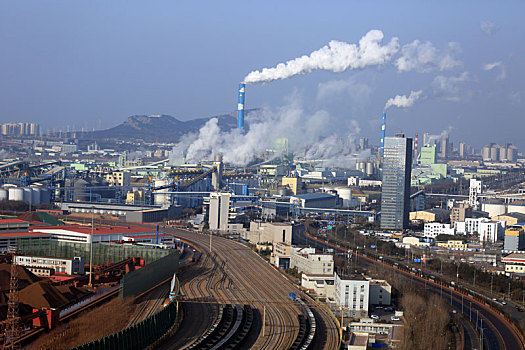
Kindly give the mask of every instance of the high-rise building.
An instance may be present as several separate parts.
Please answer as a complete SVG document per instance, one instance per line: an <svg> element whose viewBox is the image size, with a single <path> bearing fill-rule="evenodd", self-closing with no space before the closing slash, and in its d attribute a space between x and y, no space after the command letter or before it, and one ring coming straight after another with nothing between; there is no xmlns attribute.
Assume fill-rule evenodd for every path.
<svg viewBox="0 0 525 350"><path fill-rule="evenodd" d="M436 164L437 156L437 150L436 146L426 146L421 149L420 162L423 165L427 165Z"/></svg>
<svg viewBox="0 0 525 350"><path fill-rule="evenodd" d="M382 186L381 215L381 228L392 229L403 229L408 227L409 215L411 174L412 156L412 139L400 134L393 137L385 137L385 143Z"/></svg>
<svg viewBox="0 0 525 350"><path fill-rule="evenodd" d="M359 145L361 151L362 150L368 149L368 138L364 137L361 137L359 141Z"/></svg>
<svg viewBox="0 0 525 350"><path fill-rule="evenodd" d="M466 154L466 144L462 142L460 142L459 147L459 156L462 158L464 158Z"/></svg>
<svg viewBox="0 0 525 350"><path fill-rule="evenodd" d="M445 158L447 158L450 152L449 153L450 144L448 136L446 136L442 138L441 142L440 157Z"/></svg>

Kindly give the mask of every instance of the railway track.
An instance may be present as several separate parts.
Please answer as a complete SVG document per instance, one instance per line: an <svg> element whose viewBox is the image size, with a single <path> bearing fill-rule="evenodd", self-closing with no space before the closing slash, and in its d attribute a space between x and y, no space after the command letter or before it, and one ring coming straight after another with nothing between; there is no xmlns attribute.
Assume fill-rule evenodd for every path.
<svg viewBox="0 0 525 350"><path fill-rule="evenodd" d="M211 266L201 270L202 276L198 277L187 286L182 286L183 294L187 296L192 295L192 300L214 300L219 303L230 303L234 305L244 305L248 300L251 306L259 310L265 322L259 335L251 347L259 349L290 349L306 342L310 334L310 328L304 325L314 322L318 324L317 330L318 336L309 340L316 349L337 349L339 342L339 332L335 318L329 314L328 310L319 305L319 309L310 314L310 319L300 324L299 317L307 317L304 311L288 298L290 292L300 295L299 289L272 267L262 258L240 243L219 237L213 239L213 253L209 253L209 236L171 229L168 232L200 246L203 251L204 259L214 263L215 267ZM300 334L308 336L296 343Z"/></svg>
<svg viewBox="0 0 525 350"><path fill-rule="evenodd" d="M463 316L472 319L470 312L470 306L483 320L483 327L484 349L524 349L525 345L518 331L496 311L480 299L470 295L463 290L457 290L449 285L439 284L433 281L410 273L410 270L404 268L400 265L391 265L382 260L380 261L366 255L359 254L359 259L362 264L375 264L383 266L393 271L399 276L403 276L410 279L410 282L419 287L423 286L435 294L440 296L455 307L461 309L461 303L463 303ZM332 248L339 252L346 252L346 248L331 243L325 242L315 237L308 235L308 243L319 248ZM469 302L469 315L465 314L465 302ZM473 339L472 343L476 343Z"/></svg>

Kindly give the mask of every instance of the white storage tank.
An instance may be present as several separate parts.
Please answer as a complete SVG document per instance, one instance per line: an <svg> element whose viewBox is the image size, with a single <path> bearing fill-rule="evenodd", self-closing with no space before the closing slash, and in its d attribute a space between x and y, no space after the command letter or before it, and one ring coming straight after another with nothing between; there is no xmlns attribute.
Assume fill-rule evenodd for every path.
<svg viewBox="0 0 525 350"><path fill-rule="evenodd" d="M24 187L23 190L23 200L29 203L30 202L32 201L32 192L31 188L27 187Z"/></svg>
<svg viewBox="0 0 525 350"><path fill-rule="evenodd" d="M34 205L39 205L41 202L41 189L38 187L31 187L32 203Z"/></svg>
<svg viewBox="0 0 525 350"><path fill-rule="evenodd" d="M24 190L21 188L10 188L9 191L9 200L16 201L23 201L24 199Z"/></svg>
<svg viewBox="0 0 525 350"><path fill-rule="evenodd" d="M1 190L0 188L0 201L7 200L8 200L8 190L2 188Z"/></svg>
<svg viewBox="0 0 525 350"><path fill-rule="evenodd" d="M154 203L157 205L161 205L167 203L169 198L167 194L159 194L165 192L169 190L167 189L162 189L154 192L158 194L154 195ZM154 180L154 187L159 187L167 185L167 180Z"/></svg>

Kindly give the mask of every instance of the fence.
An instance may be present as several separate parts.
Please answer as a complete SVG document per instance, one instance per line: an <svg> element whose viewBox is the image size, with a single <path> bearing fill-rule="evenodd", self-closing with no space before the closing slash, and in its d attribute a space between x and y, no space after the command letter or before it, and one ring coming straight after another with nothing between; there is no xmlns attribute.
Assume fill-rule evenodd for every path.
<svg viewBox="0 0 525 350"><path fill-rule="evenodd" d="M17 239L17 246L21 254L35 256L50 256L64 258L84 257L86 262L89 262L89 254L90 244L80 243L59 242L55 240L47 239ZM123 260L129 257L136 256L141 257L148 264L160 259L170 254L170 250L109 243L93 243L93 264L115 263Z"/></svg>
<svg viewBox="0 0 525 350"><path fill-rule="evenodd" d="M121 281L120 297L136 296L148 290L169 278L172 276L178 271L179 259L180 254L178 250L171 250L170 254L139 269L125 275Z"/></svg>

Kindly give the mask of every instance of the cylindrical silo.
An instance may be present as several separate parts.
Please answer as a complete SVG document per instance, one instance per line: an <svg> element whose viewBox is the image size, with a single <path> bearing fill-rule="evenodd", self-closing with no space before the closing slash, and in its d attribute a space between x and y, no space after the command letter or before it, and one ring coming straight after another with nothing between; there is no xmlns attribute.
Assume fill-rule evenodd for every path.
<svg viewBox="0 0 525 350"><path fill-rule="evenodd" d="M0 189L0 201L8 200L8 190L4 189Z"/></svg>
<svg viewBox="0 0 525 350"><path fill-rule="evenodd" d="M484 146L482 150L482 155L483 161L490 161L491 147L493 145L489 144L485 146Z"/></svg>
<svg viewBox="0 0 525 350"><path fill-rule="evenodd" d="M43 187L42 189L41 187L41 198L39 199L42 201L40 202L45 204L50 203L51 199L51 191L47 188Z"/></svg>
<svg viewBox="0 0 525 350"><path fill-rule="evenodd" d="M499 150L499 160L502 161L503 161L507 160L507 150L505 146L502 146Z"/></svg>
<svg viewBox="0 0 525 350"><path fill-rule="evenodd" d="M168 202L168 195L166 194L160 194L168 191L168 189L162 189L154 192L157 193L154 197L154 203L157 205L162 205ZM154 185L155 187L159 187L167 185L167 180L154 180Z"/></svg>
<svg viewBox="0 0 525 350"><path fill-rule="evenodd" d="M38 187L31 187L32 203L34 205L39 205L41 202L41 189Z"/></svg>
<svg viewBox="0 0 525 350"><path fill-rule="evenodd" d="M9 200L16 201L23 201L24 199L24 190L21 188L9 188Z"/></svg>
<svg viewBox="0 0 525 350"><path fill-rule="evenodd" d="M374 164L371 162L367 162L366 165L366 175L369 176L373 175L374 173Z"/></svg>
<svg viewBox="0 0 525 350"><path fill-rule="evenodd" d="M490 150L490 160L493 161L498 161L499 159L499 146L497 145L493 145Z"/></svg>
<svg viewBox="0 0 525 350"><path fill-rule="evenodd" d="M31 188L27 187L24 187L23 190L23 200L29 203L32 202L32 192Z"/></svg>

